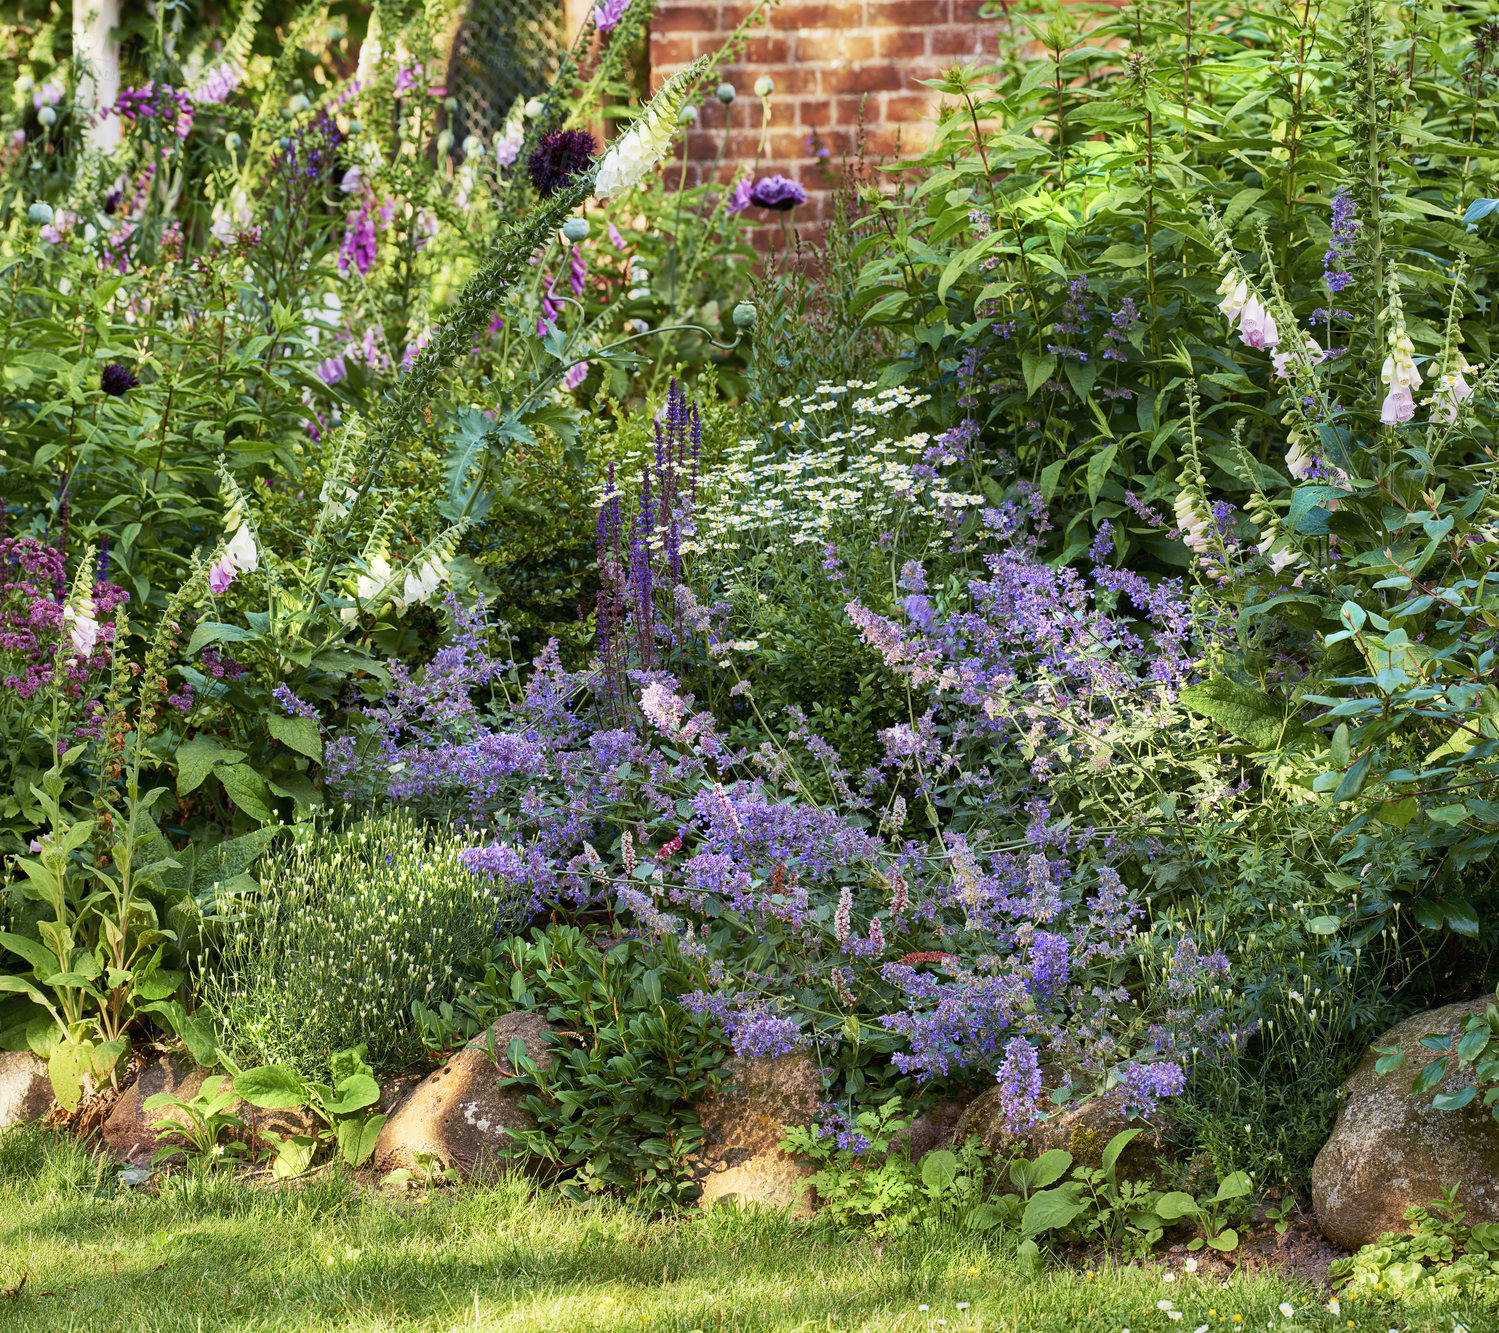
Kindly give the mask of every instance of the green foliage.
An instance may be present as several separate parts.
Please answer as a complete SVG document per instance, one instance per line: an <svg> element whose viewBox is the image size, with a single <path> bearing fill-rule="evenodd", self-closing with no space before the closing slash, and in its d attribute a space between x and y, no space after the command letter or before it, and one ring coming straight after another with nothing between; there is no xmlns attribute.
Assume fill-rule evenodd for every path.
<svg viewBox="0 0 1499 1333"><path fill-rule="evenodd" d="M306 1079L289 1067L273 1065L233 1072L233 1091L251 1106L272 1111L305 1108L315 1121L312 1134L261 1128L260 1133L274 1151L271 1174L277 1179L300 1175L309 1168L321 1147L336 1145L341 1160L351 1167L363 1166L372 1155L387 1116L374 1109L381 1095L362 1045L335 1053L330 1061L329 1083Z"/></svg>
<svg viewBox="0 0 1499 1333"><path fill-rule="evenodd" d="M424 1041L439 1051L473 1039L502 1013L533 1011L561 1030L550 1039L551 1057L533 1061L519 1040L497 1054L511 1069L501 1086L523 1090L522 1104L536 1119L535 1129L513 1128L518 1153L561 1173L563 1191L577 1200L603 1193L632 1194L651 1208L667 1208L689 1200L699 1192L687 1160L703 1137L695 1108L722 1085L727 1050L712 1018L686 1012L674 998L698 984L670 936L654 944L638 939L591 938L572 926L553 926L488 948L470 958L466 980L452 1009L416 1009Z"/></svg>
<svg viewBox="0 0 1499 1333"><path fill-rule="evenodd" d="M817 1168L806 1183L815 1191L821 1213L833 1224L844 1229L866 1229L879 1236L903 1236L920 1229L931 1233L954 1228L976 1232L988 1231L998 1224L999 1212L990 1201L988 1150L972 1138L952 1150L936 1150L914 1161L910 1153L909 1123L899 1097L858 1115L847 1135L837 1135L821 1126L787 1126L783 1149Z"/></svg>
<svg viewBox="0 0 1499 1333"><path fill-rule="evenodd" d="M188 1162L199 1171L233 1164L244 1159L249 1149L241 1137L223 1142L225 1134L243 1133L246 1127L232 1108L241 1100L225 1075L212 1075L204 1079L196 1093L186 1099L163 1092L148 1097L141 1105L144 1111L172 1110L176 1115L164 1115L150 1124L160 1135L171 1135L185 1140L185 1149L171 1142L157 1148L152 1158L153 1167L172 1160L185 1152Z"/></svg>
<svg viewBox="0 0 1499 1333"><path fill-rule="evenodd" d="M1464 1225L1465 1208L1455 1202L1458 1186L1451 1187L1442 1200L1408 1209L1404 1219L1412 1224L1410 1234L1388 1233L1333 1265L1330 1274L1341 1295L1377 1301L1403 1303L1434 1298L1446 1301L1465 1299L1490 1308L1499 1304L1499 1227L1494 1224Z"/></svg>
<svg viewBox="0 0 1499 1333"><path fill-rule="evenodd" d="M223 941L203 980L203 998L227 1031L226 1044L237 1062L287 1065L310 1079L330 1072L337 1054L352 1044L364 1047L377 1069L397 1066L420 1050L411 1019L412 1004L432 1005L452 999L457 982L455 963L498 929L513 929L527 910L500 886L469 872L460 857L469 840L457 831L425 827L399 810L339 832L323 822L300 827L295 841L266 864L262 890L237 893L220 888L219 910L227 920Z"/></svg>
<svg viewBox="0 0 1499 1333"><path fill-rule="evenodd" d="M782 1147L818 1169L808 1178L824 1215L842 1229L867 1229L877 1235L982 1233L1028 1264L1039 1258L1038 1240L1122 1244L1143 1257L1172 1221L1201 1214L1191 1196L1162 1195L1147 1182L1119 1178L1117 1160L1140 1129L1119 1132L1104 1146L1097 1167L1089 1167L1061 1148L1049 1150L1030 1160L1016 1153L1002 1164L974 1137L914 1160L902 1100L895 1098L856 1116L850 1129L839 1134L822 1125L788 1126ZM1242 1173L1225 1181L1213 1206L1248 1192ZM1238 1243L1235 1234L1203 1222L1214 1248L1231 1249ZM1187 1201L1166 1214L1160 1203L1178 1199Z"/></svg>
<svg viewBox="0 0 1499 1333"><path fill-rule="evenodd" d="M1411 1084L1412 1095L1422 1095L1435 1090L1450 1073L1458 1073L1465 1081L1456 1091L1435 1094L1432 1099L1433 1108L1443 1111L1457 1110L1477 1100L1499 1121L1499 1004L1490 1002L1482 1013L1472 1014L1465 1020L1457 1037L1443 1033L1427 1034L1420 1039L1420 1045L1439 1054L1424 1065ZM1374 1048L1380 1055L1375 1068L1379 1074L1388 1074L1404 1066L1406 1055L1398 1046Z"/></svg>

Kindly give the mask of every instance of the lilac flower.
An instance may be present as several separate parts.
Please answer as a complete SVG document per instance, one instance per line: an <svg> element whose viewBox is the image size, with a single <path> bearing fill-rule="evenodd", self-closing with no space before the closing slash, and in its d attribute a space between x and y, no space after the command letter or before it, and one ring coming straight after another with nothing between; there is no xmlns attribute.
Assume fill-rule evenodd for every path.
<svg viewBox="0 0 1499 1333"><path fill-rule="evenodd" d="M356 268L362 277L368 276L376 260L378 244L376 231L369 204L348 214L346 227L340 246L338 265L340 276L347 276L351 267Z"/></svg>
<svg viewBox="0 0 1499 1333"><path fill-rule="evenodd" d="M1036 1049L1023 1037L1014 1037L1004 1047L1004 1058L998 1069L996 1079L1000 1092L1000 1101L1005 1128L1012 1132L1019 1131L1029 1124L1036 1115L1041 1091L1041 1076Z"/></svg>
<svg viewBox="0 0 1499 1333"><path fill-rule="evenodd" d="M807 193L799 183L778 174L762 178L753 185L748 201L756 206L775 211L787 211L807 201Z"/></svg>
<svg viewBox="0 0 1499 1333"><path fill-rule="evenodd" d="M1339 188L1332 199L1332 229L1328 249L1324 256L1324 278L1331 294L1338 295L1353 282L1353 274L1349 272L1350 256L1359 236L1361 225L1356 216L1354 199L1346 188Z"/></svg>
<svg viewBox="0 0 1499 1333"><path fill-rule="evenodd" d="M747 209L753 201L752 197L755 187L753 180L748 176L743 176L736 182L726 209L728 214L733 215L741 213Z"/></svg>
<svg viewBox="0 0 1499 1333"><path fill-rule="evenodd" d="M317 720L317 710L311 705L306 703L296 696L283 681L272 689L272 696L290 715L310 720Z"/></svg>
<svg viewBox="0 0 1499 1333"><path fill-rule="evenodd" d="M1154 1112L1160 1099L1178 1095L1185 1089L1186 1076L1179 1064L1165 1061L1147 1064L1132 1064L1125 1072L1120 1085L1112 1095L1121 1105L1147 1117Z"/></svg>
<svg viewBox="0 0 1499 1333"><path fill-rule="evenodd" d="M601 0L592 8L592 15L596 30L606 35L612 32L630 6L630 0Z"/></svg>

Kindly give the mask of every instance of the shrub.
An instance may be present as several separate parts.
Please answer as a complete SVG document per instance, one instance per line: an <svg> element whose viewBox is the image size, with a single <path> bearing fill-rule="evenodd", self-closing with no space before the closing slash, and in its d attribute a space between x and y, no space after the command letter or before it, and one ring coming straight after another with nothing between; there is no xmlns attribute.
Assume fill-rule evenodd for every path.
<svg viewBox="0 0 1499 1333"><path fill-rule="evenodd" d="M275 856L264 871L262 892L222 909L230 919L225 942L204 983L204 998L226 1029L229 1050L239 1064L288 1064L309 1078L326 1075L332 1055L353 1043L366 1045L371 1063L386 1070L411 1060L421 1050L410 1013L412 1004L435 1005L454 996L458 962L491 935L518 927L527 905L498 886L472 876L460 858L470 840L455 830L429 829L399 811L336 833L324 823L306 827L291 848Z"/></svg>

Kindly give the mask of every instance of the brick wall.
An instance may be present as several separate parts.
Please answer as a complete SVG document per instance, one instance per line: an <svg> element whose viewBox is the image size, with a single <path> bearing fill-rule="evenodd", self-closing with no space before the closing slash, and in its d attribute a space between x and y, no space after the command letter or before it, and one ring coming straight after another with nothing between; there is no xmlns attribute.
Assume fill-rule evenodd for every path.
<svg viewBox="0 0 1499 1333"><path fill-rule="evenodd" d="M996 24L978 18L979 0L782 0L764 27L752 29L741 62L725 71L739 97L727 110L711 98L705 106L699 127L686 136L689 185L706 179L721 148L720 180L730 178L739 163L753 163L761 139L762 103L751 91L760 75L769 75L776 85L769 101L769 128L758 174L778 173L800 181L812 197L793 216L800 227L826 218L831 204L826 174L809 152L807 141L815 130L836 164L843 152L852 152L862 101L866 142L871 157L894 156L898 145L903 156L920 149L929 127L923 122L941 96L920 84L957 62L995 54ZM650 54L653 89L698 56L716 51L752 6L744 0L661 0L651 28Z"/></svg>

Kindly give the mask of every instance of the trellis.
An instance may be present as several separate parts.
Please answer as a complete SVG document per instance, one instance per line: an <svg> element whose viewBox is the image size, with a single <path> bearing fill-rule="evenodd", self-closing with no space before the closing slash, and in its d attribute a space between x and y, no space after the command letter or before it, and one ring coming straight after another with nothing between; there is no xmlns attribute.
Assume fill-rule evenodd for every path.
<svg viewBox="0 0 1499 1333"><path fill-rule="evenodd" d="M558 57L566 45L563 0L470 0L452 46L447 79L448 92L458 101L452 128L459 143L468 134L480 135L486 142L501 128L516 98L533 96L545 88L555 72Z"/></svg>

